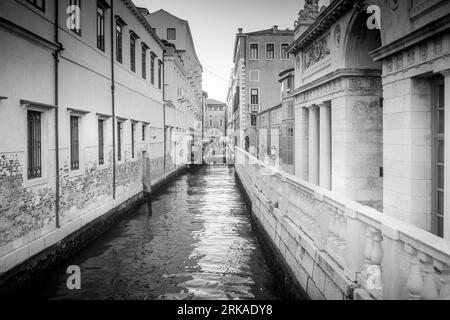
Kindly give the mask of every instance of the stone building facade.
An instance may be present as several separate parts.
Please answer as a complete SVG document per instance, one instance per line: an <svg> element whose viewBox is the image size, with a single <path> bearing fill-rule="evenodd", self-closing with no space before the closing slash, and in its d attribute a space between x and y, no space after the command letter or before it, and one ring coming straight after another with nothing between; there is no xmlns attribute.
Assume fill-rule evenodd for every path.
<svg viewBox="0 0 450 320"><path fill-rule="evenodd" d="M204 126L207 137L220 137L225 136L226 130L226 103L222 102L212 99L207 99L205 103L204 120Z"/></svg>
<svg viewBox="0 0 450 320"><path fill-rule="evenodd" d="M409 1L356 1L336 0L320 12L316 1L308 1L296 24L294 41L290 49L295 56L296 87L292 95L295 100L295 172L298 177L405 221L445 238L450 236L449 222L445 218L448 199L448 172L444 170L448 161L446 154L448 142L445 126L449 121L445 110L448 103L448 83L450 64L449 20L450 8L448 1L415 0Z"/></svg>
<svg viewBox="0 0 450 320"><path fill-rule="evenodd" d="M201 142L198 138L198 122L201 126L202 102L202 75L203 69L196 52L188 21L175 16L162 9L151 13L146 13L146 18L151 24L159 38L164 40L168 45L164 68L167 79L165 83L165 127L166 143L165 148L166 156L166 171L171 171L191 161L191 153L193 149L197 150L195 158L199 158L198 152L201 148Z"/></svg>
<svg viewBox="0 0 450 320"><path fill-rule="evenodd" d="M49 0L44 1L9 0L0 2L1 75L0 80L0 125L2 129L0 142L0 274L60 241L70 234L131 199L137 198L165 179L171 172L164 169L164 45L142 13L130 0L63 1ZM186 118L185 127L194 127L194 117Z"/></svg>
<svg viewBox="0 0 450 320"><path fill-rule="evenodd" d="M281 85L278 80L278 76L281 71L291 67L293 63L292 56L286 51L293 39L293 30L279 30L277 25L269 29L246 33L245 34L241 28L236 36L233 54L233 61L234 65L231 76L228 101L228 109L232 111L230 120L232 124L230 134L236 145L252 149L252 153L256 153L256 113L274 107L280 103L280 89Z"/></svg>

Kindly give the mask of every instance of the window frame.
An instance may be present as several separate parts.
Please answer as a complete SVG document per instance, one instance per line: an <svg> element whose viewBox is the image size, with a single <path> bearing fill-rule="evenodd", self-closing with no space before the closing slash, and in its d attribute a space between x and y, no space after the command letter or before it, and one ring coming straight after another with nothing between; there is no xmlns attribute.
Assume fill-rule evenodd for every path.
<svg viewBox="0 0 450 320"><path fill-rule="evenodd" d="M116 34L115 41L116 39L116 62L123 64L123 25L117 22L116 21L116 26L115 30Z"/></svg>
<svg viewBox="0 0 450 320"><path fill-rule="evenodd" d="M250 105L258 105L259 107L260 103L260 92L259 88L250 88ZM252 91L255 90L257 91L257 103L253 103L253 99L252 101L253 96Z"/></svg>
<svg viewBox="0 0 450 320"><path fill-rule="evenodd" d="M69 117L69 124L70 130L69 128L70 148L70 170L73 171L79 171L81 168L81 164L80 149L80 129L81 117L77 115L74 115L70 114ZM73 127L72 127L75 122L75 118L76 120L76 148L75 150L74 143L74 136L73 138L74 131ZM75 158L74 160L75 156L76 154L76 160Z"/></svg>
<svg viewBox="0 0 450 320"><path fill-rule="evenodd" d="M43 130L42 126L43 122L43 112L31 109L26 109L27 121L27 161L26 170L27 174L26 177L28 181L30 181L43 178L43 135L42 136ZM38 131L39 134L39 151L37 157L34 152L36 147L30 147L30 136L32 136L31 132L30 119L30 115L31 113L39 115L39 123L38 130L34 126L33 129L34 132ZM39 175L34 176L30 175L30 170L31 166L34 161L31 161L31 157L39 163Z"/></svg>
<svg viewBox="0 0 450 320"><path fill-rule="evenodd" d="M105 124L106 120L102 118L98 118L97 120L98 126L98 164L100 166L105 164ZM102 124L101 129L100 131L100 123ZM101 131L101 135L100 137L100 133Z"/></svg>
<svg viewBox="0 0 450 320"><path fill-rule="evenodd" d="M97 1L96 9L96 13L97 25L96 23L97 32L96 37L97 35L97 49L102 50L100 51L104 52L106 51L105 30L105 23L106 11L105 7L98 2ZM99 29L99 23L102 28L103 33L102 35ZM101 10L103 14L102 16L99 12L99 10Z"/></svg>
<svg viewBox="0 0 450 320"><path fill-rule="evenodd" d="M69 0L69 6L78 6L80 9L80 18L79 16L80 22L80 28L78 29L68 29L70 30L76 34L81 37L82 33L82 26L81 17L82 19L81 10L82 6L81 5L81 0Z"/></svg>
<svg viewBox="0 0 450 320"><path fill-rule="evenodd" d="M132 33L130 33L130 70L135 73L136 71L136 40L137 40L136 36Z"/></svg>
<svg viewBox="0 0 450 320"><path fill-rule="evenodd" d="M275 43L273 42L267 42L265 47L266 51L265 57L267 61L275 60ZM273 54L272 58L268 58L268 46L271 45L272 45L272 56Z"/></svg>
<svg viewBox="0 0 450 320"><path fill-rule="evenodd" d="M290 53L287 52L287 58L283 58L283 45L286 45L287 47L287 49L290 45L290 43L286 42L281 42L280 45L280 60L287 61L291 60L290 59Z"/></svg>
<svg viewBox="0 0 450 320"><path fill-rule="evenodd" d="M249 55L248 59L254 61L260 60L259 59L259 42L249 42ZM255 46L256 44L256 58L252 58L252 46Z"/></svg>
<svg viewBox="0 0 450 320"><path fill-rule="evenodd" d="M38 4L38 0L26 0L26 2L32 5L39 10L43 12L47 11L46 10L46 0L41 0L42 4L42 6L39 6Z"/></svg>
<svg viewBox="0 0 450 320"><path fill-rule="evenodd" d="M162 85L163 69L162 71L163 67L163 64L161 60L159 58L158 61L158 89L160 90L162 89Z"/></svg>
<svg viewBox="0 0 450 320"><path fill-rule="evenodd" d="M167 28L166 32L167 40L170 41L176 41L176 28ZM169 31L173 31L174 33L174 39L169 39Z"/></svg>

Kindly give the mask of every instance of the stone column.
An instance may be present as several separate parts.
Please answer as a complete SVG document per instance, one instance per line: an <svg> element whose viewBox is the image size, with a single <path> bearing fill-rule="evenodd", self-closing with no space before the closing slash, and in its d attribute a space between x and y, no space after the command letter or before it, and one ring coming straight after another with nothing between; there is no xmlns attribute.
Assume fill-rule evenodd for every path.
<svg viewBox="0 0 450 320"><path fill-rule="evenodd" d="M320 140L319 125L319 109L315 104L309 108L309 182L316 185L319 185L319 156L320 152L319 145Z"/></svg>
<svg viewBox="0 0 450 320"><path fill-rule="evenodd" d="M445 118L445 133L444 154L445 168L444 172L445 176L444 183L444 238L450 241L450 216L448 215L450 206L450 70L445 71L447 72L443 72L445 79Z"/></svg>
<svg viewBox="0 0 450 320"><path fill-rule="evenodd" d="M320 110L320 153L319 178L320 186L326 189L331 190L331 130L331 108L330 103L319 104Z"/></svg>

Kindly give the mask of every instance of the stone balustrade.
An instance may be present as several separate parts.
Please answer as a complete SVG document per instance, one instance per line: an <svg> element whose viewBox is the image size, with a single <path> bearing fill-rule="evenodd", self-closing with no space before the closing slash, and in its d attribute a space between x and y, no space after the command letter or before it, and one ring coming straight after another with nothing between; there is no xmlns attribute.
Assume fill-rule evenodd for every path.
<svg viewBox="0 0 450 320"><path fill-rule="evenodd" d="M307 266L303 265L299 251L303 252L302 242L305 237L312 243L316 254L312 253L311 258L318 260L313 263L320 264L320 260L329 259L333 270L327 270L329 279L333 279L333 273L343 273L344 282L355 290L350 298L357 292L364 297L374 299L450 299L450 243L410 224L403 222L300 179L262 162L243 150L237 148L235 165L237 173L253 205L258 201L264 200L265 204L257 204L258 208L263 205L268 207L265 217L259 213L261 219L268 222L265 226L267 232L277 244L277 231L281 225L297 235L296 239L290 250L293 256L296 251L295 262L288 262L293 274L298 274L296 268L308 270ZM313 280L320 291L320 280ZM314 274L307 275L314 279ZM289 254L285 253L286 260Z"/></svg>

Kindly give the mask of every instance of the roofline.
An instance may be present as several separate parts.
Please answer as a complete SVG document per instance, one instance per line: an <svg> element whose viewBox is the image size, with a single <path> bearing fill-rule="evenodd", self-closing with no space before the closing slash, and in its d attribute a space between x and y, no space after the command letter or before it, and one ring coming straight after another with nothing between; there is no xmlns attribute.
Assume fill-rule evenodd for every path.
<svg viewBox="0 0 450 320"><path fill-rule="evenodd" d="M161 40L153 30L150 24L149 23L140 11L135 5L132 0L122 0L139 21L149 33L152 37L164 51L165 47Z"/></svg>

